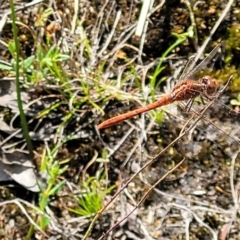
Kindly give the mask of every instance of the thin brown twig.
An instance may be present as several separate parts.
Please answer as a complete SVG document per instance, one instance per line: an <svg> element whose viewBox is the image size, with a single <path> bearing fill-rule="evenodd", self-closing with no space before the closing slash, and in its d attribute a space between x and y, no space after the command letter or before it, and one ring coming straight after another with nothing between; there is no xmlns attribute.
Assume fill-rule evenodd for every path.
<svg viewBox="0 0 240 240"><path fill-rule="evenodd" d="M209 36L206 39L200 48L199 48L195 58L195 61L197 61L201 56L205 49L212 37L215 32L218 28L221 23L225 17L234 1L235 0L229 0L229 1L223 11L219 18L210 32Z"/></svg>
<svg viewBox="0 0 240 240"><path fill-rule="evenodd" d="M97 240L100 240L102 239L107 235L115 228L130 216L142 203L153 189L163 180L170 174L174 171L180 166L181 166L184 161L185 161L185 156L183 159L170 170L165 174L147 190L147 191L136 205L127 215L115 224L105 233Z"/></svg>

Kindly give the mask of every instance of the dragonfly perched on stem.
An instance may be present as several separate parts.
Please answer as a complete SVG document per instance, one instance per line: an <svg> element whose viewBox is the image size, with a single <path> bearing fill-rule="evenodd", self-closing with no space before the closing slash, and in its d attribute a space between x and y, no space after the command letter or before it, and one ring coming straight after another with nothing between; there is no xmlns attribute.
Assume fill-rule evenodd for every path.
<svg viewBox="0 0 240 240"><path fill-rule="evenodd" d="M105 121L98 125L98 129L101 129L109 127L140 114L159 107L167 105L176 101L192 100L199 96L201 97L205 97L210 99L218 89L218 85L217 80L209 76L205 76L201 78L197 81L192 80L191 77L199 71L203 69L216 54L222 44L218 44L209 54L208 56L193 69L187 72L182 74L178 83L172 89L171 93L163 95L160 99L155 102L139 108L120 115L116 116ZM187 65L194 65L190 61Z"/></svg>

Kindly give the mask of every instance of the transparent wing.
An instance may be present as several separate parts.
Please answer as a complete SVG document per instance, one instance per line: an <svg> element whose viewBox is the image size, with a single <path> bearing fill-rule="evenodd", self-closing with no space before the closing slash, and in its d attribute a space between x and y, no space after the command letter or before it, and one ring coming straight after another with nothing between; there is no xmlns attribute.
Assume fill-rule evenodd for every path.
<svg viewBox="0 0 240 240"><path fill-rule="evenodd" d="M204 115L203 120L206 124L203 126L205 126L204 130L206 133L206 138L213 141L220 141L225 139L226 140L231 144L238 145L239 147L240 139L240 112L229 107L224 104L226 98L222 97L221 100L216 100L214 104L207 111Z"/></svg>
<svg viewBox="0 0 240 240"><path fill-rule="evenodd" d="M218 51L221 45L222 44L218 44L209 54L209 55L200 62L195 68L196 62L194 58L191 58L188 62L181 76L180 75L180 80L184 79L188 79L196 73L206 67L208 64L214 57Z"/></svg>

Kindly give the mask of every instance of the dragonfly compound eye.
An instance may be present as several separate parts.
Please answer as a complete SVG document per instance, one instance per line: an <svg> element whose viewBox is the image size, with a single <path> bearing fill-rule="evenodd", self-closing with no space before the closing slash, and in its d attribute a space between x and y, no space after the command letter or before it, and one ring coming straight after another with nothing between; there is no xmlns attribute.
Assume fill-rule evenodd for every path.
<svg viewBox="0 0 240 240"><path fill-rule="evenodd" d="M202 83L205 84L206 88L206 93L209 95L211 95L215 93L218 87L218 85L216 79L212 78L209 76L204 76L201 80Z"/></svg>

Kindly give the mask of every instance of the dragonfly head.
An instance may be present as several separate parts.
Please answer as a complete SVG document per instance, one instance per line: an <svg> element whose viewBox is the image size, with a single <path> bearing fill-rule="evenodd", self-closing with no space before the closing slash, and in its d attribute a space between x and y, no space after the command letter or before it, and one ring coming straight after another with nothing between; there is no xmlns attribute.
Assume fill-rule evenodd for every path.
<svg viewBox="0 0 240 240"><path fill-rule="evenodd" d="M213 78L209 76L204 76L204 77L200 79L200 82L204 84L206 88L205 89L205 90L207 94L207 95L211 95L215 93L216 92L218 88L218 84L216 80L216 79Z"/></svg>

